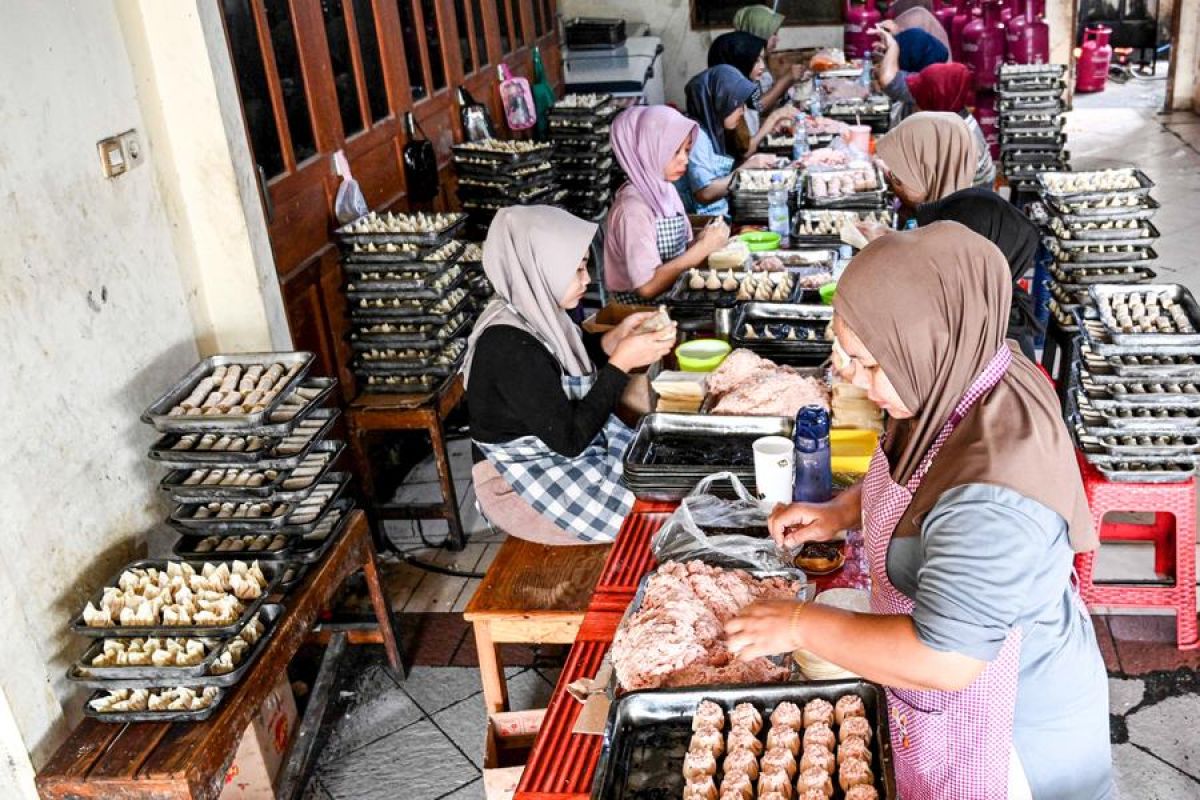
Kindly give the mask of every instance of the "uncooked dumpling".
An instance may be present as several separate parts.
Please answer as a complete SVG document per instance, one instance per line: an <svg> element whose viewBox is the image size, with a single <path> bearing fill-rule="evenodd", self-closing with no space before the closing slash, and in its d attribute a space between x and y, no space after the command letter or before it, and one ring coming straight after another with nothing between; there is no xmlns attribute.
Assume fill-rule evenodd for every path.
<svg viewBox="0 0 1200 800"><path fill-rule="evenodd" d="M689 282L689 288L697 291L705 289L705 280L702 274L696 270L692 270Z"/></svg>
<svg viewBox="0 0 1200 800"><path fill-rule="evenodd" d="M722 282L716 272L711 270L705 284L705 289L712 291L721 290Z"/></svg>

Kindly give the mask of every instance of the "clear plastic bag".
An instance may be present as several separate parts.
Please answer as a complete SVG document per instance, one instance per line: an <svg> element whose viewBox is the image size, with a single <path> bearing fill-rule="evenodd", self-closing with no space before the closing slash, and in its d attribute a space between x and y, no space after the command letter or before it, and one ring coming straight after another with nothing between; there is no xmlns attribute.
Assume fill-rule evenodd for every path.
<svg viewBox="0 0 1200 800"><path fill-rule="evenodd" d="M732 471L712 474L701 480L675 511L652 540L652 550L658 562L698 559L712 565L761 571L789 570L795 573L793 577L804 581L804 573L794 567L769 536L760 537L737 534L713 534L711 530L766 529L768 514ZM717 496L709 490L719 482L728 482L733 488L734 499Z"/></svg>

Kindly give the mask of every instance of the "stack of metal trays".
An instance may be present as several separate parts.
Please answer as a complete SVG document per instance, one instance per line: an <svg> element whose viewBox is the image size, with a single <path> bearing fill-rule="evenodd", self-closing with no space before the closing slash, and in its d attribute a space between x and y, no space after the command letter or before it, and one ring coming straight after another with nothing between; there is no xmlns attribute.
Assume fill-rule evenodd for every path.
<svg viewBox="0 0 1200 800"><path fill-rule="evenodd" d="M1066 88L1066 66L1061 64L1046 64L1028 65L1004 64L999 68L997 88L999 96L1000 158L1004 172L1015 190L1033 189L1038 172L1053 169L1068 169L1069 155L1066 149L1067 140L1063 128L1065 105L1062 98Z"/></svg>
<svg viewBox="0 0 1200 800"><path fill-rule="evenodd" d="M730 210L735 222L763 223L768 221L769 193L773 180L777 177L787 191L789 220L799 201L800 182L798 171L791 168L783 169L745 169L735 172L730 184L729 199Z"/></svg>
<svg viewBox="0 0 1200 800"><path fill-rule="evenodd" d="M780 304L751 302L740 306L735 316L730 342L736 348L746 348L775 362L795 366L817 366L829 358L832 346L829 329L832 318L832 307L825 305Z"/></svg>
<svg viewBox="0 0 1200 800"><path fill-rule="evenodd" d="M570 189L563 205L574 214L591 220L605 213L612 200L614 162L609 135L612 122L618 110L610 94L568 94L549 110L549 137L554 146L554 159L562 187Z"/></svg>
<svg viewBox="0 0 1200 800"><path fill-rule="evenodd" d="M553 148L549 144L529 141L491 139L452 146L452 158L458 180L458 195L462 208L467 211L474 233L479 234L486 229L498 209L515 205L552 204L559 192L556 173L550 159Z"/></svg>
<svg viewBox="0 0 1200 800"><path fill-rule="evenodd" d="M890 198L882 171L878 166L865 164L842 169L819 171L808 170L804 176L804 195L806 207L820 209L849 209L874 210L886 208ZM842 187L851 187L845 191Z"/></svg>
<svg viewBox="0 0 1200 800"><path fill-rule="evenodd" d="M652 413L642 418L636 429L634 438L625 453L623 481L639 499L670 501L684 498L701 479L713 473L727 471L735 473L752 492L756 491L752 445L757 438L770 435L792 436L794 420L782 417L724 416L664 413Z"/></svg>
<svg viewBox="0 0 1200 800"><path fill-rule="evenodd" d="M883 209L877 210L865 209L861 210L801 209L794 216L792 231L792 244L815 246L840 246L842 242L840 231L846 223L873 222L895 228L897 223L896 211Z"/></svg>
<svg viewBox="0 0 1200 800"><path fill-rule="evenodd" d="M350 341L356 356L351 367L364 390L401 392L428 392L457 371L462 349L484 297L475 290L482 272L478 262L464 262L464 255L478 256L478 248L452 238L468 220L466 214L418 215L383 215L396 229L421 228L420 233L385 241L363 240L364 234L352 234L365 226L354 222L340 229L346 295L351 325ZM553 175L548 163L518 164L516 169L527 168ZM412 379L379 381L370 380L384 374ZM521 154L506 153L506 167ZM419 357L409 354L421 350Z"/></svg>
<svg viewBox="0 0 1200 800"><path fill-rule="evenodd" d="M891 101L884 95L872 95L860 100L835 100L829 101L825 111L825 117L852 125L863 124L871 126L873 134L884 134L891 128Z"/></svg>

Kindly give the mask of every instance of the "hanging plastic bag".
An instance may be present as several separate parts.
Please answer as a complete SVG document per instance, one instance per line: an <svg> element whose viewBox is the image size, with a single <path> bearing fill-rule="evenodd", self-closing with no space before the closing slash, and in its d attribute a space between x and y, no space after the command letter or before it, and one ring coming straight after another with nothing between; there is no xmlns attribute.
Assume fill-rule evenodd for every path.
<svg viewBox="0 0 1200 800"><path fill-rule="evenodd" d="M501 99L509 129L514 131L527 129L536 125L536 114L533 96L527 79L513 76L507 65L501 63L497 69L501 80L499 87Z"/></svg>
<svg viewBox="0 0 1200 800"><path fill-rule="evenodd" d="M456 96L459 106L460 122L466 142L476 142L496 138L494 126L487 108L483 105L475 101L471 94L463 87L459 87L456 91Z"/></svg>
<svg viewBox="0 0 1200 800"><path fill-rule="evenodd" d="M432 144L421 129L421 139L416 138L416 132L420 129L412 112L407 112L404 117L407 139L402 152L407 196L411 201L428 202L437 196L439 189L438 171L435 151Z"/></svg>
<svg viewBox="0 0 1200 800"><path fill-rule="evenodd" d="M768 514L733 472L720 472L708 476L699 482L653 538L651 545L655 558L660 562L699 559L709 564L725 567L758 570L791 570L803 576L778 549L766 531ZM709 491L713 486L726 480L733 488L734 499L717 496ZM734 533L740 529L760 532L758 536Z"/></svg>
<svg viewBox="0 0 1200 800"><path fill-rule="evenodd" d="M334 212L339 224L345 224L353 221L368 213L369 208L358 182L353 178L348 161L343 151L339 150L333 154L334 172L343 179L336 192L334 204Z"/></svg>

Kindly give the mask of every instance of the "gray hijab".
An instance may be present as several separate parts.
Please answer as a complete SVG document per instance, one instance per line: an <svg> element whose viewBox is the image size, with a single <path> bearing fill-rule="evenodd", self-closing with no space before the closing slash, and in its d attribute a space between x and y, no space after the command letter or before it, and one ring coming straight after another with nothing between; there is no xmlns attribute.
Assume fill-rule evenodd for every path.
<svg viewBox="0 0 1200 800"><path fill-rule="evenodd" d="M489 229L483 250L484 270L497 295L482 312L468 341L468 349L463 369L464 381L468 381L478 339L487 328L497 325L509 325L526 331L543 343L569 376L592 374L594 367L583 343L579 328L559 305L571 284L579 264L587 254L598 226L580 219L560 209L548 206L513 206L498 211Z"/></svg>

